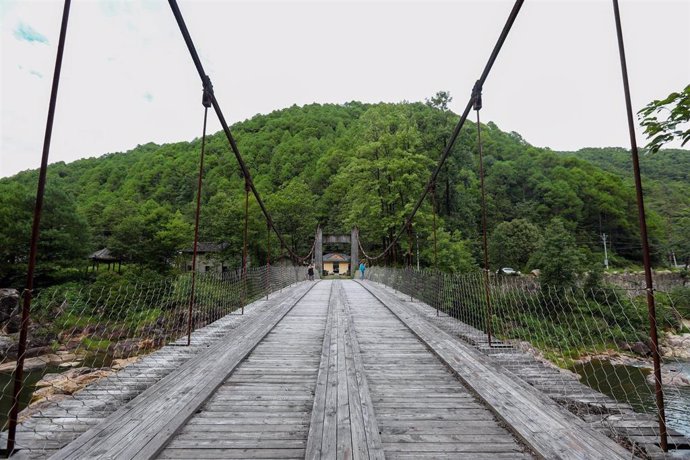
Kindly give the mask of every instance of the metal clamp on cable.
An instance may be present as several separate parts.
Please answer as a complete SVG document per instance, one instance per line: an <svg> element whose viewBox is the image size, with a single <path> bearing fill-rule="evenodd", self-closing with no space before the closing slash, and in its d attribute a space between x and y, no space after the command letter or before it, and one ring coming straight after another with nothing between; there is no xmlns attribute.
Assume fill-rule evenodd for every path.
<svg viewBox="0 0 690 460"><path fill-rule="evenodd" d="M209 76L205 75L203 79L203 86L202 105L207 108L209 108L212 106L213 92L213 86Z"/></svg>
<svg viewBox="0 0 690 460"><path fill-rule="evenodd" d="M473 108L476 112L482 108L482 85L480 80L477 80L473 88L472 93L473 104Z"/></svg>

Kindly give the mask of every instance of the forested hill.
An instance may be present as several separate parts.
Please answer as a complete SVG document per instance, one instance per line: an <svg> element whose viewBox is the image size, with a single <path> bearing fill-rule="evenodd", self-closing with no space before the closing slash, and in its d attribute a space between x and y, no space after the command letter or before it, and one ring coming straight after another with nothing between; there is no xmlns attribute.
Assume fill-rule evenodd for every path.
<svg viewBox="0 0 690 460"><path fill-rule="evenodd" d="M659 227L663 229L659 251L666 253L675 253L678 263L686 263L690 257L690 151L681 149L665 149L653 154L647 153L640 154L640 166L647 209L654 211L661 220ZM622 148L588 148L573 152L564 152L564 154L584 159L632 183L632 164L630 151Z"/></svg>
<svg viewBox="0 0 690 460"><path fill-rule="evenodd" d="M231 127L257 186L282 233L297 252L307 253L317 223L328 232L345 232L357 224L367 251L375 252L386 244L416 200L456 123L458 116L445 109L448 100L434 98L432 103L313 105L288 108L238 123ZM145 144L127 152L50 166L42 238L42 275L45 283L66 267L84 267L84 255L106 246L130 263L165 272L180 249L191 246L195 194L200 145L198 140L166 145ZM493 265L528 269L548 233L559 232L572 247L580 266L600 259L600 233L608 233L616 263L625 264L639 256L633 182L618 173L619 163L597 161L594 149L566 155L530 146L517 133L506 133L490 122L482 126L488 198L488 220ZM468 121L436 185L434 199L438 212L439 268L456 271L475 269L479 260L480 203L475 125ZM207 142L200 240L229 243L226 256L238 263L241 245L244 183L223 132L212 135ZM16 284L26 258L37 171L28 171L0 181L0 285ZM663 261L671 244L688 255L688 242L672 240L668 228L678 209L665 216L659 207L650 213L650 230L657 262ZM420 247L422 265L433 265L432 228L432 199L419 211L414 230ZM256 264L266 259L266 225L252 199L250 225L251 253ZM399 262L407 248L406 240L395 256ZM674 193L683 190L680 178Z"/></svg>
<svg viewBox="0 0 690 460"><path fill-rule="evenodd" d="M640 158L640 168L644 180L648 180L668 182L675 182L683 184L690 184L690 151L681 149L666 149L657 154L641 153ZM630 151L622 148L586 148L573 152L562 152L567 155L573 155L591 162L606 170L624 177L632 177L632 167Z"/></svg>

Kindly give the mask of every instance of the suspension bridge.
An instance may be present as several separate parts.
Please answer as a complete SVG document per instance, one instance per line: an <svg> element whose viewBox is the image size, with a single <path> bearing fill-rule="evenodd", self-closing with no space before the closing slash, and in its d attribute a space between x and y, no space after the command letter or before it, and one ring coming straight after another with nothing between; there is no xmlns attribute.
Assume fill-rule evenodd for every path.
<svg viewBox="0 0 690 460"><path fill-rule="evenodd" d="M202 83L203 123L191 274L154 286L36 299L66 317L61 341L80 343L70 350L79 367L66 380L91 383L65 389L65 381L44 384L60 391L59 397L48 396L29 406L21 394L29 389L24 379L38 238L49 148L70 5L65 2L39 180L28 269L7 431L2 433L7 455L18 458L492 458L563 458L584 459L663 458L670 449L675 457L690 457L690 440L667 426L663 395L673 391L662 386L655 306L651 272L618 4L613 0L635 168L650 324L655 404L643 410L628 401L618 401L580 382L576 375L552 365L529 344L536 343L561 352L594 338L616 341L609 331L640 320L629 315L612 319L609 313L624 302L616 297L591 303L594 293L549 291L548 287L512 286L489 274L480 118L482 88L524 1L517 0L465 108L428 181L399 230L386 241L380 254L367 254L355 228L350 236L325 237L351 246L352 272L360 256L373 266L402 251L401 238L407 233L406 269L372 266L361 280L346 279L305 281L304 262L315 261L321 274L324 237L319 228L310 253L300 257L286 244L262 199L230 131L176 1L168 0ZM427 198L471 110L476 110L481 189L484 269L478 276L455 277L435 271L412 270L412 226L415 215ZM242 269L216 277L196 275L207 117L209 107L215 111L245 180ZM264 267L248 267L248 206L251 193L266 219L269 257ZM582 320L586 327L575 328L564 344L548 342L555 331L533 330L534 317L562 330L554 311ZM272 267L270 257L270 232L274 233L295 264L289 267ZM119 363L108 344L106 356L97 352L102 342L122 344ZM607 376L605 382L625 385L625 377ZM595 322L591 318L606 318L614 324Z"/></svg>

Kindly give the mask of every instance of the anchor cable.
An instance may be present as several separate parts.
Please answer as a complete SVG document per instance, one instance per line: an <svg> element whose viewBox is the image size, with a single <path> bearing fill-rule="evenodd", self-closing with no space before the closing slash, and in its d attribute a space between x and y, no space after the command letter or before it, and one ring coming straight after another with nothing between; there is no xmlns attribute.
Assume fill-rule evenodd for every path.
<svg viewBox="0 0 690 460"><path fill-rule="evenodd" d="M454 129L450 139L445 147L436 167L430 177L420 196L407 219L386 248L379 255L370 258L373 260L381 258L391 250L405 231L406 227L410 224L436 180L441 169L449 156L462 128L464 125L474 104L474 93L467 104L461 116ZM480 77L475 85L483 86L510 31L525 0L516 0L514 5L500 35L484 68Z"/></svg>
<svg viewBox="0 0 690 460"><path fill-rule="evenodd" d="M211 105L211 100L210 96L213 91L210 79L205 79L203 88L202 103L204 107L203 128L201 142L200 160L197 187L197 195L195 215L195 223L192 264L192 277L188 316L188 322L187 345L191 345L191 336L193 319L192 318L195 299L196 271L196 264L198 252L198 245L199 227L201 204L201 199L206 138L208 109Z"/></svg>

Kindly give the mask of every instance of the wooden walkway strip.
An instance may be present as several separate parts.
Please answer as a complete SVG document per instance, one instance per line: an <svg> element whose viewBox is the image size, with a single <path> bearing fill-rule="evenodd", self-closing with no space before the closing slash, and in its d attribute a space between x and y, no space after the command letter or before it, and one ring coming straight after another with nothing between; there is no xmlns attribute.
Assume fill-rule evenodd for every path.
<svg viewBox="0 0 690 460"><path fill-rule="evenodd" d="M354 397L350 399L350 410L357 414L357 419L361 424L357 424L356 429L363 428L364 433L355 438L353 434L353 443L356 447L361 441L360 449L366 447L369 459L384 460L384 453L378 424L371 395L366 377L358 339L349 305L341 284L339 290L339 298L342 305L342 309L347 325L346 348L346 361L348 365L348 385Z"/></svg>
<svg viewBox="0 0 690 460"><path fill-rule="evenodd" d="M305 458L312 459L325 459L342 458L382 460L384 457L377 425L359 353L359 347L347 306L343 301L342 285L337 280L328 304L329 313L322 351L322 360L318 374L313 408Z"/></svg>
<svg viewBox="0 0 690 460"><path fill-rule="evenodd" d="M334 335L333 302L333 289L331 288L328 304L328 315L324 334L320 364L317 376L311 419L307 441L305 458L313 459L320 458L323 444L326 421L326 406L327 396L329 392L329 374L333 373L335 366L335 357L337 353L337 331ZM331 352L331 348L336 348L335 352Z"/></svg>
<svg viewBox="0 0 690 460"><path fill-rule="evenodd" d="M321 282L291 310L246 358L166 446L157 458L250 458L257 457L304 458L315 384L317 377L328 310L327 306L332 283Z"/></svg>
<svg viewBox="0 0 690 460"><path fill-rule="evenodd" d="M55 459L90 458L115 458L119 459L150 458L156 455L176 432L199 408L235 368L316 283L309 283L290 292L275 309L260 317L252 324L245 324L241 331L231 331L226 337L192 360L188 361L110 416L104 421L91 429L51 457Z"/></svg>
<svg viewBox="0 0 690 460"><path fill-rule="evenodd" d="M543 458L556 459L629 459L632 454L609 438L587 426L585 422L561 408L543 393L493 363L484 355L461 342L420 316L401 301L377 285L368 282L359 284L374 296L396 316L466 383L533 451Z"/></svg>
<svg viewBox="0 0 690 460"><path fill-rule="evenodd" d="M353 282L345 283L345 302L349 305L361 350L364 368L374 406L381 439L386 458L434 459L441 458L467 459L492 458L528 459L534 458L516 438L497 419L458 379L414 334L373 296Z"/></svg>

